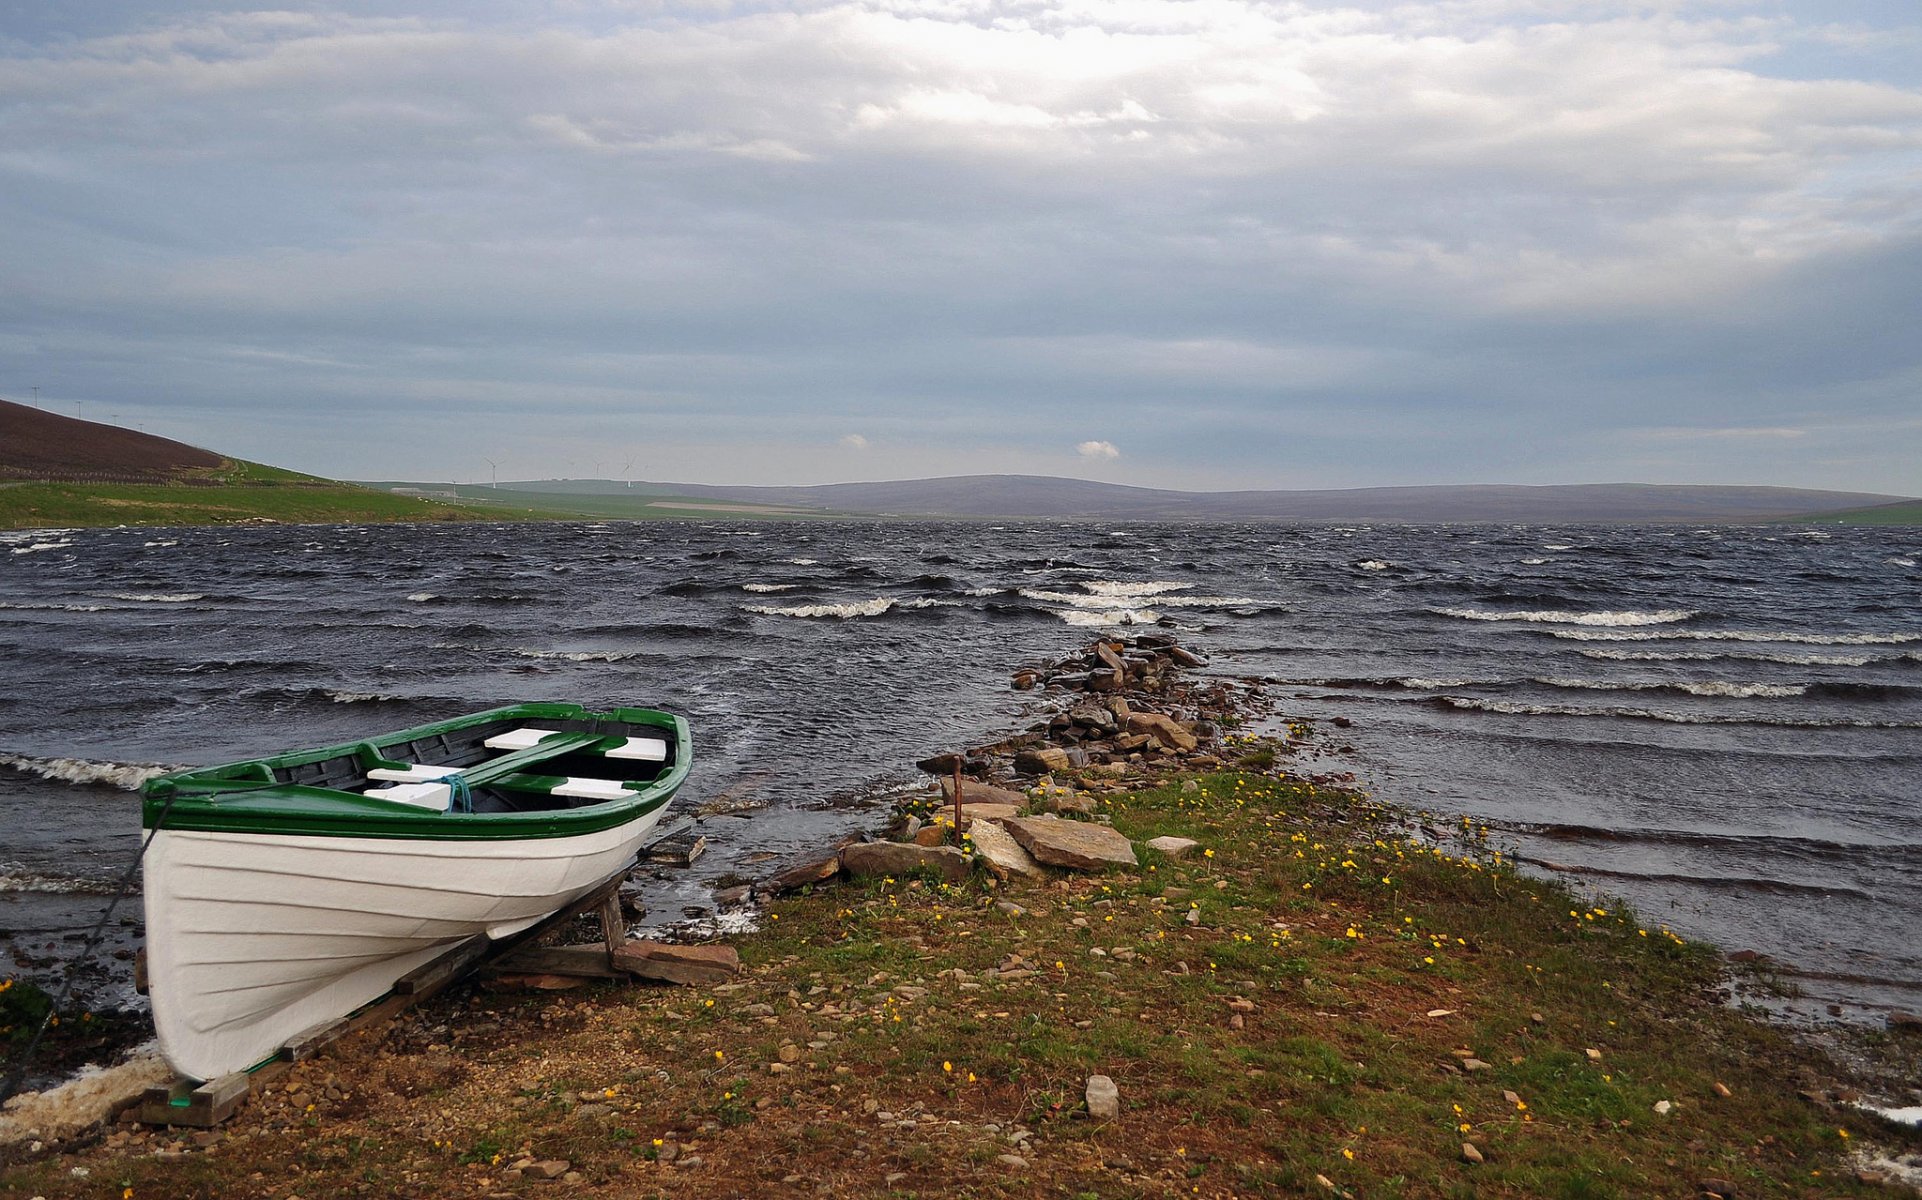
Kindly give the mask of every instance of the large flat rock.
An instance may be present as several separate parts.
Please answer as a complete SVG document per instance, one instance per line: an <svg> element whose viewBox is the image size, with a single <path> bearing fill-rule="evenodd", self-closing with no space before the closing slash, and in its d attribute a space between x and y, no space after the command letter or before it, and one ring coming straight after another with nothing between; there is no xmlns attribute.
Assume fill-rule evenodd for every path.
<svg viewBox="0 0 1922 1200"><path fill-rule="evenodd" d="M1106 826L1045 816L1008 818L1001 823L1040 863L1082 870L1100 870L1116 866L1134 866L1139 864L1133 847L1127 838Z"/></svg>
<svg viewBox="0 0 1922 1200"><path fill-rule="evenodd" d="M931 870L947 882L958 882L968 877L971 867L970 857L951 845L927 847L904 843L872 842L847 846L840 853L841 866L852 876L902 876L921 869Z"/></svg>
<svg viewBox="0 0 1922 1200"><path fill-rule="evenodd" d="M962 786L962 798L964 806L980 803L1008 804L1023 808L1029 800L1026 793L996 786L964 778ZM941 790L945 803L953 804L953 779L945 776L941 781Z"/></svg>
<svg viewBox="0 0 1922 1200"><path fill-rule="evenodd" d="M1045 871L1021 844L1002 826L992 821L980 820L969 825L969 831L976 853L997 878L1006 879L1013 877L1037 878L1045 876Z"/></svg>

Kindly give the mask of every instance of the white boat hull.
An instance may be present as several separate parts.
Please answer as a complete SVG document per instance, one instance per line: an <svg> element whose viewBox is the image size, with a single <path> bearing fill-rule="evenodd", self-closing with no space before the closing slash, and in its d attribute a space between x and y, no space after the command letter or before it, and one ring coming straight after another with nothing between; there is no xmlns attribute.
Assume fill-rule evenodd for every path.
<svg viewBox="0 0 1922 1200"><path fill-rule="evenodd" d="M498 938L526 929L626 869L665 810L664 805L622 826L575 836L533 839L452 841L159 830L145 857L148 989L162 1053L176 1070L193 1079L209 1079L247 1068L273 1055L292 1037L382 996L403 975L478 933Z"/></svg>

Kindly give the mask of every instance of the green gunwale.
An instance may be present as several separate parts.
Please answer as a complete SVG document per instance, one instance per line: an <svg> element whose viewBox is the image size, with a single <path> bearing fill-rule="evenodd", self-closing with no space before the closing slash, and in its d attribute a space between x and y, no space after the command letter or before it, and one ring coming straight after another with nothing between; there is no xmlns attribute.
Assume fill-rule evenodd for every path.
<svg viewBox="0 0 1922 1200"><path fill-rule="evenodd" d="M650 709L622 708L596 714L574 704L530 703L499 708L345 744L173 773L149 781L143 789L143 827L151 829L163 820L168 830L455 841L548 839L584 835L627 824L667 804L684 781L691 764L691 734L684 718ZM370 755L373 745L421 739L501 720L603 721L655 727L669 733L674 746L668 770L632 796L602 803L549 811L500 813L442 813L326 787L272 782L274 769L301 766L332 758Z"/></svg>

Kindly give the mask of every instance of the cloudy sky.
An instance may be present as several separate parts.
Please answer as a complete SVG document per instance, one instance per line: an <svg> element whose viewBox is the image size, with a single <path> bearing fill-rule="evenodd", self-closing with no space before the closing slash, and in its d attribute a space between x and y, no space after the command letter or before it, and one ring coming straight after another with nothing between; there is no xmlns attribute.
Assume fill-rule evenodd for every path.
<svg viewBox="0 0 1922 1200"><path fill-rule="evenodd" d="M560 475L789 484L1009 470L1194 489L1467 482L1748 482L1922 493L1922 8L1912 0L1302 0L887 0L786 4L605 0L343 3L273 12L148 0L12 0L0 9L0 396L132 425L240 455L339 477L485 480Z"/></svg>

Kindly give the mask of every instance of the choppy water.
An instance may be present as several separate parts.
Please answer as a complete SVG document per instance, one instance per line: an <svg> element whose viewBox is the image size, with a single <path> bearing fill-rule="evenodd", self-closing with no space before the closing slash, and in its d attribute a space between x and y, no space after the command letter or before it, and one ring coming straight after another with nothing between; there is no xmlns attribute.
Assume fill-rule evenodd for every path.
<svg viewBox="0 0 1922 1200"><path fill-rule="evenodd" d="M0 954L37 962L85 927L139 837L135 784L155 765L200 764L361 736L499 703L535 699L660 705L691 718L698 757L682 810L716 799L767 801L764 812L705 820L709 873L827 841L854 820L847 798L908 775L913 758L1017 723L1034 699L1006 688L1013 665L1060 654L1100 626L1170 620L1225 673L1271 677L1296 714L1353 717L1357 767L1386 799L1482 818L1531 858L1561 864L1683 931L1771 954L1808 973L1819 998L1914 1007L1922 991L1922 532L1901 529L879 524L618 524L109 530L0 534L0 805ZM664 884L663 910L704 902L704 887Z"/></svg>

